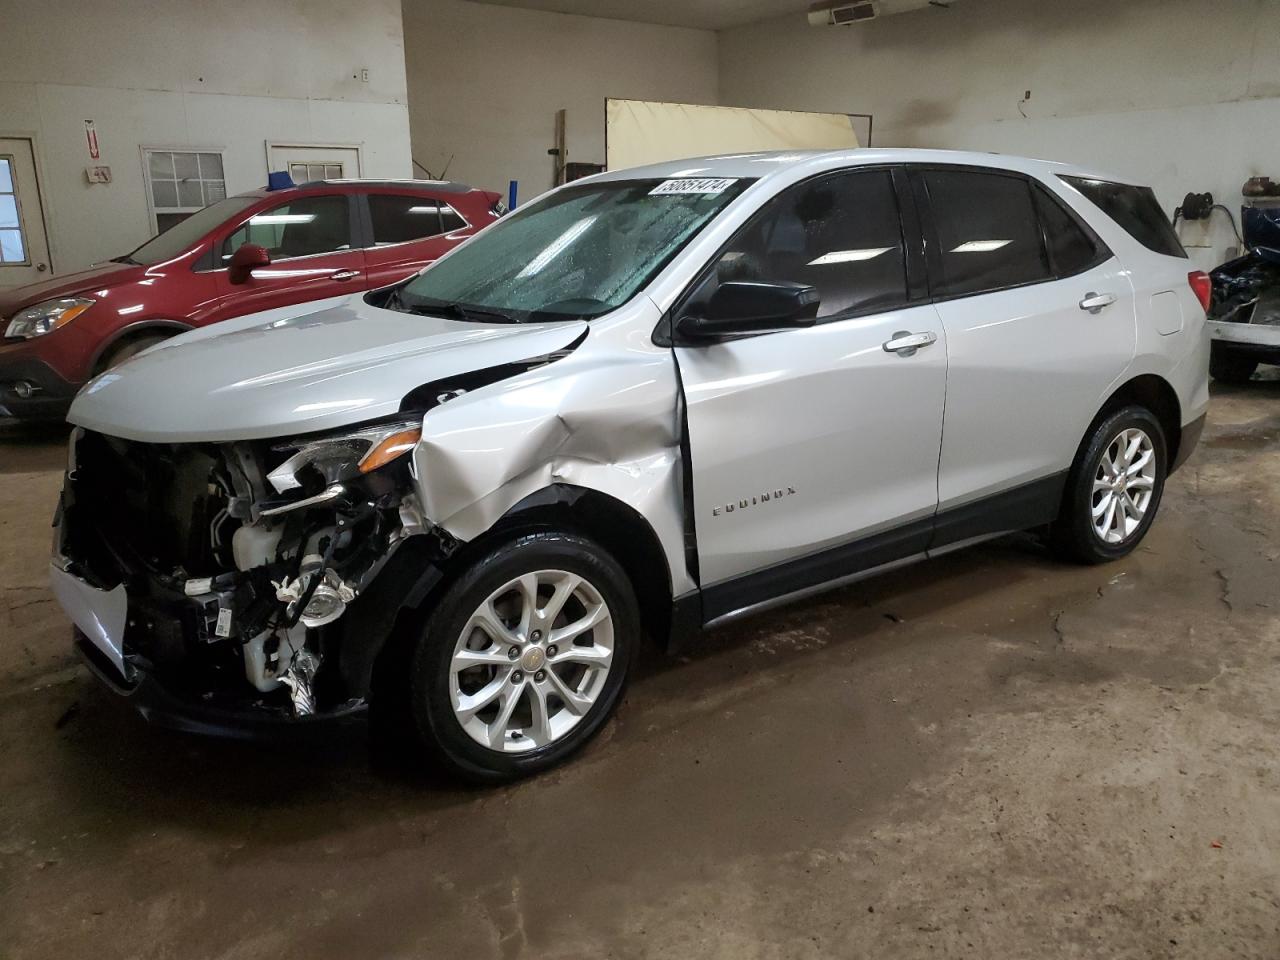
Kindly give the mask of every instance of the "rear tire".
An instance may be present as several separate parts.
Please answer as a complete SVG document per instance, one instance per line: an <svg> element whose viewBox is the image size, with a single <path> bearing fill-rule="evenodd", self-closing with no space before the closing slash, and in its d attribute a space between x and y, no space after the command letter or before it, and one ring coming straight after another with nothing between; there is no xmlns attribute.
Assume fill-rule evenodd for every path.
<svg viewBox="0 0 1280 960"><path fill-rule="evenodd" d="M1258 365L1258 361L1239 351L1214 343L1211 348L1210 373L1215 380L1222 383L1236 385L1245 383L1251 378Z"/></svg>
<svg viewBox="0 0 1280 960"><path fill-rule="evenodd" d="M541 772L567 759L599 731L619 702L642 632L634 592L621 566L597 544L576 534L549 531L530 533L491 548L470 565L445 590L422 625L411 654L407 682L412 726L425 752L457 776L478 784L500 783Z"/></svg>
<svg viewBox="0 0 1280 960"><path fill-rule="evenodd" d="M1059 554L1087 565L1113 561L1131 553L1142 540L1153 521L1161 501L1167 470L1167 443L1159 419L1147 408L1132 404L1110 414L1097 423L1083 443L1069 474L1060 514L1051 531L1051 541Z"/></svg>

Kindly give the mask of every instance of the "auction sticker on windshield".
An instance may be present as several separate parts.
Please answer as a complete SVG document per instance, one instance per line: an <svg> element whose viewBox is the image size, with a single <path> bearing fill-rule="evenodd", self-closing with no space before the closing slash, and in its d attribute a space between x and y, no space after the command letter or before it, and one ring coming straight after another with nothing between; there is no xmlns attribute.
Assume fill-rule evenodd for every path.
<svg viewBox="0 0 1280 960"><path fill-rule="evenodd" d="M667 180L650 191L650 195L688 194L711 195L720 194L737 182L737 178L684 178Z"/></svg>

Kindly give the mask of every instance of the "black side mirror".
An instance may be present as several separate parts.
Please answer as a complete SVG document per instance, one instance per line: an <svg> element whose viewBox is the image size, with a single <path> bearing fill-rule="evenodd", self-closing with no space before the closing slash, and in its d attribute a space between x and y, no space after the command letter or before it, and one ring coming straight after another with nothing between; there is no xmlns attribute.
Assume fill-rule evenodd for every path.
<svg viewBox="0 0 1280 960"><path fill-rule="evenodd" d="M820 295L815 287L799 283L788 282L729 281L720 284L702 311L683 314L675 324L679 334L692 340L712 340L730 336L812 326L815 322L820 302Z"/></svg>

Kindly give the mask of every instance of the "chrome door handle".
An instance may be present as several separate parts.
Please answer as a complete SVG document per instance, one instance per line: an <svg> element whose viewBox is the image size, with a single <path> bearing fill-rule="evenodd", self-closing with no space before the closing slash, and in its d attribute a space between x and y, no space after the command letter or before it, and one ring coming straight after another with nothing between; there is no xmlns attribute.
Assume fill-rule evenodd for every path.
<svg viewBox="0 0 1280 960"><path fill-rule="evenodd" d="M359 271L351 270L342 270L331 274L330 279L337 281L347 281L359 276Z"/></svg>
<svg viewBox="0 0 1280 960"><path fill-rule="evenodd" d="M1090 292L1080 301L1079 306L1081 309L1095 315L1099 313L1106 307L1116 302L1117 296L1105 293L1101 294Z"/></svg>
<svg viewBox="0 0 1280 960"><path fill-rule="evenodd" d="M929 331L917 333L911 333L907 331L899 331L894 333L893 337L883 344L884 351L897 354L903 357L908 357L914 355L918 349L929 346L937 340L936 334Z"/></svg>

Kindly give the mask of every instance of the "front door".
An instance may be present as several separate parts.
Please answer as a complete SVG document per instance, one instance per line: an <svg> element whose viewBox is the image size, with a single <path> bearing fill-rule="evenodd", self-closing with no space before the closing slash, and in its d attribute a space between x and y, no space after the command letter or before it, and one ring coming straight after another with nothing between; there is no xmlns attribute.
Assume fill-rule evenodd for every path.
<svg viewBox="0 0 1280 960"><path fill-rule="evenodd" d="M368 288L363 253L356 240L357 211L353 194L315 195L307 194L255 213L220 240L214 240L217 266L224 269L237 249L247 243L263 246L271 256L270 265L254 269L248 280L233 285L226 269L219 271L219 292L222 300L217 320L298 303L342 295Z"/></svg>
<svg viewBox="0 0 1280 960"><path fill-rule="evenodd" d="M0 287L18 286L49 278L51 274L48 246L31 141L27 139L0 139Z"/></svg>
<svg viewBox="0 0 1280 960"><path fill-rule="evenodd" d="M947 365L945 336L935 308L908 296L906 248L893 174L886 169L836 173L792 187L770 202L728 246L689 301L694 305L725 280L794 281L817 287L822 299L815 326L703 345L677 345L675 351L685 395L698 558L706 618L924 550L937 500L937 476ZM894 350L885 346L907 334L923 334L924 347ZM737 585L715 592L715 584Z"/></svg>

